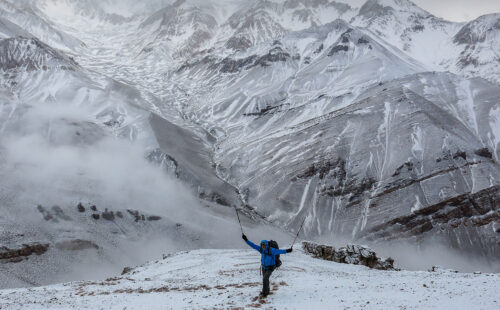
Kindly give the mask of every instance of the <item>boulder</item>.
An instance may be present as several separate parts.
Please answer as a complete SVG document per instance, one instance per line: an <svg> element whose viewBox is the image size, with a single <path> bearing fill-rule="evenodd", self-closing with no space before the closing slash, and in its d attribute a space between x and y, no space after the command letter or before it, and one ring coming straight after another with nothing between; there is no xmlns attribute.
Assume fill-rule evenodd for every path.
<svg viewBox="0 0 500 310"><path fill-rule="evenodd" d="M114 212L112 211L108 211L107 207L104 212L102 214L102 218L109 221L113 221L115 218Z"/></svg>
<svg viewBox="0 0 500 310"><path fill-rule="evenodd" d="M49 244L32 243L30 244L24 244L17 248L12 249L4 246L0 248L0 261L5 262L18 262L22 261L24 257L27 257L33 254L40 255L46 252L49 247Z"/></svg>
<svg viewBox="0 0 500 310"><path fill-rule="evenodd" d="M363 265L372 268L382 270L396 270L394 267L394 261L392 258L382 259L378 257L374 251L367 247L361 245L349 244L336 250L333 246L323 245L305 241L301 244L305 252L312 255L316 258L342 263L350 264Z"/></svg>
<svg viewBox="0 0 500 310"><path fill-rule="evenodd" d="M80 203L78 203L77 208L78 211L81 212L85 212L85 207Z"/></svg>

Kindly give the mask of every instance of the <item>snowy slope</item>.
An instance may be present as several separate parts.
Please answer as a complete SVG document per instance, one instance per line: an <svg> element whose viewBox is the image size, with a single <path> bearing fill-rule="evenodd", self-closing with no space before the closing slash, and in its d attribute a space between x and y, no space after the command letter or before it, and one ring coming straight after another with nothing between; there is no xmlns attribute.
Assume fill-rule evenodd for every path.
<svg viewBox="0 0 500 310"><path fill-rule="evenodd" d="M271 281L271 293L266 300L256 299L261 287L258 253L252 250L200 250L178 253L133 269L126 274L100 281L75 282L44 287L0 291L0 301L3 309L58 309L75 308L126 309L234 308L321 309L344 308L369 309L495 309L498 304L499 274L476 274L456 273L450 270L440 270L436 272L384 271L373 270L365 267L335 263L312 258L296 249L292 254L282 255L283 266L272 274Z"/></svg>

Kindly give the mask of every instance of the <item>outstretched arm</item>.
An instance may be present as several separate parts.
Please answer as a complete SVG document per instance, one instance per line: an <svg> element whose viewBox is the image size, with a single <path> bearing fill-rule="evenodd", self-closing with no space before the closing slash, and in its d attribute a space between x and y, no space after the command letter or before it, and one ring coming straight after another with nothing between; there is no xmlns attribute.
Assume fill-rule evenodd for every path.
<svg viewBox="0 0 500 310"><path fill-rule="evenodd" d="M279 249L271 248L271 251L273 255L283 254L287 254L288 252L287 250L283 249Z"/></svg>
<svg viewBox="0 0 500 310"><path fill-rule="evenodd" d="M248 240L246 236L244 235L242 235L242 237L249 246L256 250L260 252L261 250L260 246L258 246L252 242Z"/></svg>

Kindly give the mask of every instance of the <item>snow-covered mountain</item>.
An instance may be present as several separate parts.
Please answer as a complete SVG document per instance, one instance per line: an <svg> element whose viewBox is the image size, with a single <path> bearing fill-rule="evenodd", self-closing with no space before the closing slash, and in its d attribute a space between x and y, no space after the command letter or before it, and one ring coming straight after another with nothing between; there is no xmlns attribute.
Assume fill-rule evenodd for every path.
<svg viewBox="0 0 500 310"><path fill-rule="evenodd" d="M497 67L499 59L498 52L498 28L500 17L499 13L482 16L472 22L465 24L450 22L434 16L418 7L409 0L369 0L360 8L359 14L350 22L354 25L366 28L388 43L407 53L412 57L426 65L429 71L447 71L468 77L481 77L498 84L499 80ZM488 43L484 43L488 34Z"/></svg>
<svg viewBox="0 0 500 310"><path fill-rule="evenodd" d="M17 249L24 243L50 244L46 252L18 263L19 272L33 265L35 271L3 278L4 286L27 285L32 274L41 273L33 284L53 282L49 272L67 280L64 271L75 267L74 258L90 253L91 261L109 262L145 239L169 234L168 241L151 251L234 246L239 236L232 206L240 208L246 225L287 237L286 231L295 233L305 218L302 236L312 239L356 240L382 246L390 242L406 242L422 247L438 243L479 258L493 259L499 255L500 121L499 14L488 14L468 23L453 23L436 17L407 0L369 0L359 8L328 0L129 1L11 0L0 2L0 203L2 227L9 227L0 236L7 249ZM54 258L62 261L53 269L39 273ZM230 227L221 240L219 230L212 227ZM145 255L126 261L135 263L149 256Z"/></svg>
<svg viewBox="0 0 500 310"><path fill-rule="evenodd" d="M454 72L463 72L469 76L480 76L494 82L499 83L498 74L498 65L500 61L500 55L498 51L500 50L500 14L496 13L482 16L477 19L466 24L453 36L453 42L458 49L459 55L457 61L453 63L455 67L449 66Z"/></svg>
<svg viewBox="0 0 500 310"><path fill-rule="evenodd" d="M71 51L75 50L84 45L83 42L59 29L40 11L36 5L37 2L29 1L17 1L5 0L0 3L0 17L8 21L17 25L25 31L29 33L55 48Z"/></svg>
<svg viewBox="0 0 500 310"><path fill-rule="evenodd" d="M379 35L375 23L394 31L402 31L402 24L412 20L429 23L427 39L434 33L452 38L452 25L458 33L460 26L436 18L407 1L376 2L369 0L350 24L342 20L298 31L276 32L272 40L247 46L227 55L223 46L191 56L170 75L169 81L176 86L168 96L183 113L215 135L214 158L218 174L237 188L245 204L279 225L295 230L306 217L305 233L310 236L340 235L371 240L400 239L441 240L458 248L479 251L485 255L497 256L496 240L498 211L495 206L499 178L497 137L498 85L479 79L472 80L448 73L427 72L430 67L439 71L439 67L418 57L408 49L390 43L396 36L380 29L385 36ZM410 43L420 30L409 24L405 33ZM466 199L470 201L483 200L481 207ZM400 32L396 42L404 41Z"/></svg>

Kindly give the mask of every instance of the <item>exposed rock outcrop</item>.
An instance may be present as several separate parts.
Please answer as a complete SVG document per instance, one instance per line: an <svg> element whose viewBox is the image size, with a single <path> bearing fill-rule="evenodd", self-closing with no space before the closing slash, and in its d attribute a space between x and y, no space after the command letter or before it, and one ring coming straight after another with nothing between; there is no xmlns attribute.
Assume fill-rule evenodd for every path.
<svg viewBox="0 0 500 310"><path fill-rule="evenodd" d="M122 275L128 274L129 272L133 270L133 268L129 267L124 267L121 274Z"/></svg>
<svg viewBox="0 0 500 310"><path fill-rule="evenodd" d="M107 207L104 212L102 214L103 219L110 221L113 221L115 218L114 212L112 211L108 211Z"/></svg>
<svg viewBox="0 0 500 310"><path fill-rule="evenodd" d="M0 262L6 263L9 262L20 262L25 258L33 254L40 255L46 252L49 247L49 244L32 243L30 244L23 244L21 247L12 249L4 246L0 248Z"/></svg>
<svg viewBox="0 0 500 310"><path fill-rule="evenodd" d="M398 270L394 268L394 261L391 257L384 260L378 257L374 251L367 247L360 245L349 244L345 247L342 247L336 250L333 246L322 245L305 241L302 246L306 253L311 254L316 258L332 261L339 263L362 265L372 268L382 270Z"/></svg>
<svg viewBox="0 0 500 310"><path fill-rule="evenodd" d="M81 204L83 203L78 203L77 208L78 212L85 212L85 207Z"/></svg>
<svg viewBox="0 0 500 310"><path fill-rule="evenodd" d="M433 229L450 229L460 227L479 227L487 225L491 223L500 221L500 211L498 207L500 200L500 186L495 186L470 194L468 193L456 196L446 200L419 210L415 210L412 214L396 218L386 223L372 227L367 237L371 240L382 237L392 239L422 234Z"/></svg>

